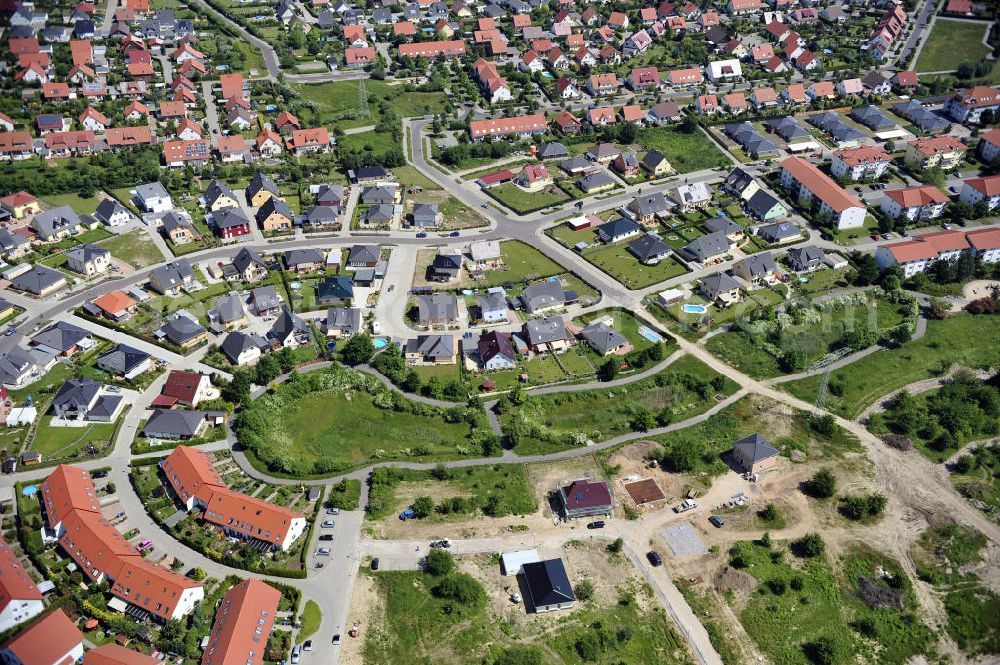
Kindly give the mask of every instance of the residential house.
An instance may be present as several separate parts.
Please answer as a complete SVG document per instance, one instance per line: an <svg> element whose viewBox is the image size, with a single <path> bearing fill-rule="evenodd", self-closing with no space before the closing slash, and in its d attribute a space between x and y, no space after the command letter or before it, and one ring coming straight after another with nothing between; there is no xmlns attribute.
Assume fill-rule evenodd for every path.
<svg viewBox="0 0 1000 665"><path fill-rule="evenodd" d="M360 308L346 307L335 307L328 310L325 322L325 332L327 337L338 338L346 338L363 331L362 325L362 312Z"/></svg>
<svg viewBox="0 0 1000 665"><path fill-rule="evenodd" d="M920 137L912 141L908 142L904 159L906 164L920 169L938 168L948 171L958 168L964 160L968 147L957 138L949 135Z"/></svg>
<svg viewBox="0 0 1000 665"><path fill-rule="evenodd" d="M68 268L82 275L89 277L107 272L111 264L111 253L103 247L92 243L88 243L73 248L66 253Z"/></svg>
<svg viewBox="0 0 1000 665"><path fill-rule="evenodd" d="M805 205L816 206L821 215L829 215L838 229L855 228L863 226L866 213L866 209L857 199L842 188L810 162L795 156L787 158L780 163L781 169L780 182L785 189L789 190Z"/></svg>
<svg viewBox="0 0 1000 665"><path fill-rule="evenodd" d="M893 158L881 148L876 146L865 146L861 147L834 151L831 166L831 171L836 177L849 179L856 182L877 180L885 173Z"/></svg>
<svg viewBox="0 0 1000 665"><path fill-rule="evenodd" d="M481 333L477 343L477 348L480 368L485 371L504 370L513 370L516 366L516 353L513 345L511 333L491 330Z"/></svg>
<svg viewBox="0 0 1000 665"><path fill-rule="evenodd" d="M438 293L430 295L422 295L417 297L418 322L422 327L430 328L436 325L451 325L458 322L459 316L458 303L456 295Z"/></svg>
<svg viewBox="0 0 1000 665"><path fill-rule="evenodd" d="M774 284L781 280L781 274L771 252L767 251L751 255L735 263L732 269L734 275L740 277L753 286L759 287Z"/></svg>
<svg viewBox="0 0 1000 665"><path fill-rule="evenodd" d="M919 185L905 188L884 191L880 209L890 218L895 220L904 219L909 222L922 221L940 217L950 199L934 185Z"/></svg>
<svg viewBox="0 0 1000 665"><path fill-rule="evenodd" d="M151 369L153 365L152 357L148 353L123 344L117 344L114 348L98 358L97 363L98 368L114 376L122 377L127 380L132 380Z"/></svg>
<svg viewBox="0 0 1000 665"><path fill-rule="evenodd" d="M522 335L527 345L534 353L563 351L569 348L573 342L572 338L566 329L562 316L550 316L545 318L529 320L522 325Z"/></svg>
<svg viewBox="0 0 1000 665"><path fill-rule="evenodd" d="M420 335L415 338L407 340L404 350L404 357L408 363L433 364L455 364L457 355L457 339L452 335Z"/></svg>
<svg viewBox="0 0 1000 665"><path fill-rule="evenodd" d="M791 248L786 255L786 259L790 268L796 272L811 272L823 266L826 256L822 249L813 245L806 245L797 247Z"/></svg>

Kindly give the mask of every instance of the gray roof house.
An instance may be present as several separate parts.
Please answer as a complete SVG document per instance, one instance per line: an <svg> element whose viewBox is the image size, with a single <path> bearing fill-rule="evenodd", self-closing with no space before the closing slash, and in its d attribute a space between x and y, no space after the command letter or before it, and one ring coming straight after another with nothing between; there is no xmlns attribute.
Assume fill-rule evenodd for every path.
<svg viewBox="0 0 1000 665"><path fill-rule="evenodd" d="M361 244L351 246L347 264L348 267L374 267L380 259L381 253L381 245Z"/></svg>
<svg viewBox="0 0 1000 665"><path fill-rule="evenodd" d="M228 334L219 347L233 365L240 365L258 358L261 351L265 350L270 346L262 336L235 331Z"/></svg>
<svg viewBox="0 0 1000 665"><path fill-rule="evenodd" d="M606 243L614 243L631 237L640 233L641 229L634 221L625 217L621 217L607 222L598 226L598 235L601 240Z"/></svg>
<svg viewBox="0 0 1000 665"><path fill-rule="evenodd" d="M316 205L321 206L341 206L344 199L344 189L342 185L320 184L315 195L316 201Z"/></svg>
<svg viewBox="0 0 1000 665"><path fill-rule="evenodd" d="M866 138L865 134L847 123L835 111L828 111L809 116L807 121L826 133L839 147L856 144Z"/></svg>
<svg viewBox="0 0 1000 665"><path fill-rule="evenodd" d="M602 321L588 325L578 334L600 355L608 355L616 352L629 344L628 339L619 332L610 327Z"/></svg>
<svg viewBox="0 0 1000 665"><path fill-rule="evenodd" d="M896 127L897 123L884 114L879 107L872 105L861 107L857 107L850 112L850 117L865 126L874 131L880 131L892 129Z"/></svg>
<svg viewBox="0 0 1000 665"><path fill-rule="evenodd" d="M593 164L585 158L581 156L577 156L559 163L559 168L568 174L577 174L588 170L593 167Z"/></svg>
<svg viewBox="0 0 1000 665"><path fill-rule="evenodd" d="M776 143L762 135L756 127L749 122L733 123L725 125L724 131L743 148L745 152L755 158L776 155L780 149Z"/></svg>
<svg viewBox="0 0 1000 665"><path fill-rule="evenodd" d="M792 143L802 140L814 140L808 129L803 126L797 119L791 116L787 116L782 118L772 118L767 121L769 128L787 142Z"/></svg>
<svg viewBox="0 0 1000 665"><path fill-rule="evenodd" d="M300 343L300 338L304 335L308 336L308 327L303 319L289 310L288 306L284 306L281 313L276 319L271 329L268 333L268 337L274 340L282 346L295 347Z"/></svg>
<svg viewBox="0 0 1000 665"><path fill-rule="evenodd" d="M261 256L254 250L246 248L242 248L233 259L232 263L240 278L246 281L256 281L264 277L268 273L267 265Z"/></svg>
<svg viewBox="0 0 1000 665"><path fill-rule="evenodd" d="M191 284L194 280L194 274L188 262L183 259L157 268L150 274L149 285L151 289L161 294L175 293L182 287Z"/></svg>
<svg viewBox="0 0 1000 665"><path fill-rule="evenodd" d="M427 204L419 203L414 205L412 213L412 217L413 225L418 228L428 228L438 226L440 217L437 204Z"/></svg>
<svg viewBox="0 0 1000 665"><path fill-rule="evenodd" d="M746 209L755 219L766 221L787 216L788 212L784 205L776 198L762 188L754 193L746 203Z"/></svg>
<svg viewBox="0 0 1000 665"><path fill-rule="evenodd" d="M789 222L783 222L779 223L764 225L758 228L757 235L762 239L769 244L775 244L787 242L791 240L801 238L801 230L796 226Z"/></svg>
<svg viewBox="0 0 1000 665"><path fill-rule="evenodd" d="M767 251L756 254L747 257L734 264L732 269L733 273L741 277L751 283L759 283L770 280L778 271L777 265L771 252Z"/></svg>
<svg viewBox="0 0 1000 665"><path fill-rule="evenodd" d="M522 574L536 614L572 607L575 601L575 596L561 559L548 560L526 563L522 567Z"/></svg>
<svg viewBox="0 0 1000 665"><path fill-rule="evenodd" d="M699 286L699 291L706 300L714 303L720 300L721 295L725 301L727 295L739 290L740 286L737 280L727 273L723 272L718 272L703 278Z"/></svg>
<svg viewBox="0 0 1000 665"><path fill-rule="evenodd" d="M453 361L455 357L455 338L451 335L420 335L415 338L407 340L404 351L407 356L419 358L425 362L444 363Z"/></svg>
<svg viewBox="0 0 1000 665"><path fill-rule="evenodd" d="M549 280L528 285L521 293L520 300L523 307L526 311L533 314L550 308L561 307L565 304L565 294L561 285L557 280L547 281Z"/></svg>
<svg viewBox="0 0 1000 665"><path fill-rule="evenodd" d="M418 314L419 325L426 326L451 323L458 319L458 304L456 295L451 294L420 295L417 300Z"/></svg>
<svg viewBox="0 0 1000 665"><path fill-rule="evenodd" d="M717 216L706 221L703 226L708 233L723 232L728 238L737 238L742 237L745 233L744 228L730 218Z"/></svg>
<svg viewBox="0 0 1000 665"><path fill-rule="evenodd" d="M179 440L195 438L200 435L208 424L205 411L200 411L165 409L155 409L142 430L143 436L150 438L172 440Z"/></svg>
<svg viewBox="0 0 1000 665"><path fill-rule="evenodd" d="M560 142L549 142L539 146L537 154L538 158L543 160L563 157L567 157L569 155L567 147Z"/></svg>
<svg viewBox="0 0 1000 665"><path fill-rule="evenodd" d="M36 366L33 358L27 353L17 348L15 348L0 357L0 384L12 387L17 387L24 383Z"/></svg>
<svg viewBox="0 0 1000 665"><path fill-rule="evenodd" d="M663 259L668 257L671 251L670 247L657 234L646 234L635 240L629 246L629 251L641 262L645 264L655 263Z"/></svg>
<svg viewBox="0 0 1000 665"><path fill-rule="evenodd" d="M15 277L11 282L11 286L15 289L41 297L45 297L66 286L67 282L65 276L61 272L40 264L36 264L29 270Z"/></svg>
<svg viewBox="0 0 1000 665"><path fill-rule="evenodd" d="M638 221L650 221L656 217L664 217L669 214L670 210L675 205L661 192L654 192L654 193L638 196L628 204L627 209Z"/></svg>
<svg viewBox="0 0 1000 665"><path fill-rule="evenodd" d="M746 473L757 473L772 468L780 453L772 444L757 433L754 433L733 443L733 459L740 470Z"/></svg>
<svg viewBox="0 0 1000 665"><path fill-rule="evenodd" d="M284 259L287 268L291 270L302 271L307 271L317 269L323 266L325 259L322 251L312 248L304 249L292 249L285 252Z"/></svg>
<svg viewBox="0 0 1000 665"><path fill-rule="evenodd" d="M89 378L69 379L62 384L53 398L52 403L53 412L56 417L69 420L84 420L89 411L96 403L102 387L101 383Z"/></svg>
<svg viewBox="0 0 1000 665"><path fill-rule="evenodd" d="M508 307L506 298L503 293L494 292L482 295L477 297L477 302L481 317L483 321L489 323L502 321L506 321L508 317Z"/></svg>
<svg viewBox="0 0 1000 665"><path fill-rule="evenodd" d="M318 304L346 303L354 298L353 288L354 284L350 276L343 275L325 277L316 287L316 300Z"/></svg>
<svg viewBox="0 0 1000 665"><path fill-rule="evenodd" d="M603 170L598 170L581 177L576 184L583 192L589 192L616 185L616 182L610 174Z"/></svg>
<svg viewBox="0 0 1000 665"><path fill-rule="evenodd" d="M317 205L308 209L301 218L301 223L313 226L318 226L329 225L337 223L340 210L340 206L324 205Z"/></svg>
<svg viewBox="0 0 1000 665"><path fill-rule="evenodd" d="M182 347L193 344L201 337L207 333L206 329L200 325L197 321L182 315L176 315L171 318L157 331L162 334L169 342Z"/></svg>
<svg viewBox="0 0 1000 665"><path fill-rule="evenodd" d="M380 204L394 204L396 195L396 187L388 185L379 185L364 188L360 196L360 202L365 205Z"/></svg>
<svg viewBox="0 0 1000 665"><path fill-rule="evenodd" d="M892 112L909 120L922 131L928 133L937 133L945 131L949 128L951 123L941 116L926 108L918 101L912 99L905 102L895 104L892 108Z"/></svg>
<svg viewBox="0 0 1000 665"><path fill-rule="evenodd" d="M91 336L89 332L83 329L66 322L59 321L44 329L32 337L30 341L31 346L47 351L56 355L71 355L84 340L89 340Z"/></svg>
<svg viewBox="0 0 1000 665"><path fill-rule="evenodd" d="M528 344L533 348L560 343L564 343L571 338L566 329L562 316L551 316L546 318L530 320L524 323L523 332Z"/></svg>
<svg viewBox="0 0 1000 665"><path fill-rule="evenodd" d="M696 238L687 245L681 250L682 254L699 263L705 263L718 258L726 254L730 251L730 242L727 236L724 232L718 231Z"/></svg>
<svg viewBox="0 0 1000 665"><path fill-rule="evenodd" d="M251 297L258 315L264 315L280 307L282 302L278 295L274 285L259 287L252 290Z"/></svg>
<svg viewBox="0 0 1000 665"><path fill-rule="evenodd" d="M459 253L437 253L431 265L431 278L437 281L446 281L458 277L463 263L463 255Z"/></svg>
<svg viewBox="0 0 1000 665"><path fill-rule="evenodd" d="M825 258L825 253L819 247L812 245L804 245L806 246L795 247L789 250L787 254L787 261L790 268L797 272L804 272L813 270L822 265Z"/></svg>
<svg viewBox="0 0 1000 665"><path fill-rule="evenodd" d="M151 366L151 356L145 352L123 344L118 344L110 351L98 358L97 366L101 369L117 376L121 376L127 379L131 379L148 370Z"/></svg>
<svg viewBox="0 0 1000 665"><path fill-rule="evenodd" d="M216 323L222 327L225 328L239 324L245 320L246 314L243 299L238 293L232 292L218 298L216 301L216 306L213 312Z"/></svg>
<svg viewBox="0 0 1000 665"><path fill-rule="evenodd" d="M328 310L326 320L326 333L330 336L338 335L343 336L349 336L361 332L362 328L362 313L360 308L335 307Z"/></svg>
<svg viewBox="0 0 1000 665"><path fill-rule="evenodd" d="M737 167L730 172L721 186L722 190L741 199L745 199L752 195L759 187L754 179L751 175L741 168Z"/></svg>
<svg viewBox="0 0 1000 665"><path fill-rule="evenodd" d="M365 223L375 225L391 223L395 215L395 209L393 205L389 204L377 204L369 207L365 212L364 219Z"/></svg>
<svg viewBox="0 0 1000 665"><path fill-rule="evenodd" d="M205 207L211 210L215 210L217 203L220 207L233 207L234 204L238 206L238 200L230 187L222 181L217 179L212 181L206 190L203 195L203 199Z"/></svg>
<svg viewBox="0 0 1000 665"><path fill-rule="evenodd" d="M80 216L69 206L60 206L36 214L30 223L30 228L35 231L39 238L43 240L53 240L79 227L81 223Z"/></svg>
<svg viewBox="0 0 1000 665"><path fill-rule="evenodd" d="M94 214L94 218L109 226L117 226L131 221L134 217L131 211L116 200L111 198L104 198L98 206Z"/></svg>

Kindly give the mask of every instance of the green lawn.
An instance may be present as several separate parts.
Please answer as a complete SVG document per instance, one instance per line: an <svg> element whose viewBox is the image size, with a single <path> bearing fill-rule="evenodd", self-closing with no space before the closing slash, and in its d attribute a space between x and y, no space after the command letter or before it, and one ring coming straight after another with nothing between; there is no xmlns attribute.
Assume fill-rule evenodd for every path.
<svg viewBox="0 0 1000 665"><path fill-rule="evenodd" d="M534 454L553 451L578 445L580 440L590 439L597 442L634 430L633 421L641 413L661 415L667 410L670 414L668 421L682 420L703 412L715 403L715 394L730 395L738 387L690 355L679 359L655 376L614 389L599 389L531 396L521 406L504 411L501 420L504 429L520 454Z"/></svg>
<svg viewBox="0 0 1000 665"><path fill-rule="evenodd" d="M322 618L322 614L318 604L312 600L308 600L303 609L301 617L301 626L297 638L299 642L303 641L317 632L319 628Z"/></svg>
<svg viewBox="0 0 1000 665"><path fill-rule="evenodd" d="M678 174L688 173L705 169L730 166L731 162L726 157L704 133L698 130L688 134L676 129L654 127L643 129L639 135L639 141L648 149L655 149L664 155Z"/></svg>
<svg viewBox="0 0 1000 665"><path fill-rule="evenodd" d="M879 351L831 373L825 401L825 407L844 417L854 418L868 405L910 383L943 374L953 363L974 368L1000 366L1000 317L957 315L941 321L928 320L926 336L910 342L897 349ZM822 374L782 384L783 389L804 400L814 402L822 381Z"/></svg>
<svg viewBox="0 0 1000 665"><path fill-rule="evenodd" d="M471 428L464 418L446 419L440 410L416 404L385 388L374 376L337 368L302 375L255 401L237 424L238 440L251 449L254 458L274 471L294 475L323 474L355 468L375 460L406 459L432 461L462 457Z"/></svg>
<svg viewBox="0 0 1000 665"><path fill-rule="evenodd" d="M547 629L516 630L511 624L524 622L524 616L509 619L491 609L484 600L467 604L436 597L431 591L442 579L420 571L388 571L373 574L377 591L384 600L384 613L366 631L363 655L365 662L399 665L424 665L435 662L474 663L579 663L579 643L596 638L598 646L589 654L591 662L601 665L676 665L687 661L686 650L662 608L643 610L636 601L631 586L620 589L619 603L579 602L572 612L565 612ZM481 599L487 594L478 581L471 581ZM523 615L523 609L515 606L510 611Z"/></svg>
<svg viewBox="0 0 1000 665"><path fill-rule="evenodd" d="M755 378L770 378L783 374L780 363L774 356L763 349L754 341L752 336L744 331L737 330L717 334L708 339L706 343L706 349L714 355L743 373Z"/></svg>
<svg viewBox="0 0 1000 665"><path fill-rule="evenodd" d="M938 17L932 30L926 40L917 60L915 68L917 72L951 71L957 69L958 65L967 61L974 62L983 58L990 51L982 41L989 29L988 22L968 22L945 19Z"/></svg>
<svg viewBox="0 0 1000 665"><path fill-rule="evenodd" d="M412 117L442 112L445 94L441 92L426 93L422 92L406 92L403 85L368 79L365 83L368 100L369 117L365 117L359 113L358 81L340 81L300 85L296 86L303 99L316 105L319 122L308 125L322 124L331 127L351 128L377 124L381 116L380 108L382 100L389 100L393 109L401 117Z"/></svg>
<svg viewBox="0 0 1000 665"><path fill-rule="evenodd" d="M41 416L31 449L41 453L44 461L69 458L73 456L88 444L99 442L109 442L115 428L115 424L91 424L84 427L51 427L52 416Z"/></svg>
<svg viewBox="0 0 1000 665"><path fill-rule="evenodd" d="M402 186L408 188L414 186L418 186L426 190L441 190L439 186L420 172L415 167L407 165L390 169Z"/></svg>
<svg viewBox="0 0 1000 665"><path fill-rule="evenodd" d="M476 286L485 288L501 285L508 280L516 283L532 281L558 275L565 273L566 269L534 247L518 240L507 240L500 243L501 257L504 265L502 269L485 271L485 280L475 282Z"/></svg>
<svg viewBox="0 0 1000 665"><path fill-rule="evenodd" d="M526 192L512 182L485 190L488 194L518 214L526 214L547 208L569 200L569 198L564 192L553 185L544 190L536 192Z"/></svg>
<svg viewBox="0 0 1000 665"><path fill-rule="evenodd" d="M639 326L653 327L646 322L638 318L628 310L617 308L609 308L581 315L578 319L579 325L587 325L597 320L611 316L613 320L611 327L625 336L636 350L643 350L655 344L638 333ZM672 346L674 341L667 335L661 331L656 331L654 326L654 331L659 333L664 338L667 345ZM671 349L666 351L669 353Z"/></svg>
<svg viewBox="0 0 1000 665"><path fill-rule="evenodd" d="M54 207L68 205L79 214L93 214L96 210L100 202L96 197L84 198L74 193L69 193L65 194L53 194L42 196L42 201L49 207Z"/></svg>
<svg viewBox="0 0 1000 665"><path fill-rule="evenodd" d="M384 153L398 145L394 140L390 133L382 133L374 131L363 132L350 134L345 134L337 139L337 143L338 149L349 150L363 152L373 152L379 154Z"/></svg>
<svg viewBox="0 0 1000 665"><path fill-rule="evenodd" d="M683 275L687 272L686 268L671 255L654 265L647 265L640 262L629 250L630 241L609 245L605 245L583 251L582 256L622 283L628 289L642 289L657 283Z"/></svg>
<svg viewBox="0 0 1000 665"><path fill-rule="evenodd" d="M164 258L158 248L143 230L135 230L125 234L104 240L100 244L110 251L114 257L118 258L128 263L138 270L162 262Z"/></svg>

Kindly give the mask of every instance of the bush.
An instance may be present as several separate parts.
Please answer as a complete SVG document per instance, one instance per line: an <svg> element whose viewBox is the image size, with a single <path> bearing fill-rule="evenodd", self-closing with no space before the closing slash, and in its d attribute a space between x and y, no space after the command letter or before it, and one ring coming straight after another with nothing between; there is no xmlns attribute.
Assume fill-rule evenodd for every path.
<svg viewBox="0 0 1000 665"><path fill-rule="evenodd" d="M830 469L824 468L816 472L809 480L804 483L803 488L806 493L815 498L829 498L833 496L836 490L836 478Z"/></svg>
<svg viewBox="0 0 1000 665"><path fill-rule="evenodd" d="M825 550L825 542L818 533L813 532L807 534L793 543L793 548L799 556L810 558L814 558L822 555Z"/></svg>
<svg viewBox="0 0 1000 665"><path fill-rule="evenodd" d="M619 537L607 546L607 549L610 553L617 554L621 552L624 544L623 539Z"/></svg>
<svg viewBox="0 0 1000 665"><path fill-rule="evenodd" d="M780 511L775 505L774 503L768 503L762 510L758 511L758 517L765 522L772 523L781 521L783 516Z"/></svg>
<svg viewBox="0 0 1000 665"><path fill-rule="evenodd" d="M446 577L433 588L432 592L436 597L455 601L461 604L471 606L480 606L486 602L486 594L480 583L467 573L456 573Z"/></svg>
<svg viewBox="0 0 1000 665"><path fill-rule="evenodd" d="M879 493L873 493L863 496L846 496L842 497L843 504L841 507L842 514L849 519L856 521L864 521L876 518L882 515L887 502L887 497Z"/></svg>
<svg viewBox="0 0 1000 665"><path fill-rule="evenodd" d="M577 584L574 589L575 594L578 600L585 601L590 600L594 594L594 587L592 582L588 580L583 580Z"/></svg>
<svg viewBox="0 0 1000 665"><path fill-rule="evenodd" d="M412 508L416 517L421 518L425 518L432 514L434 510L434 506L433 499L428 496L421 496L414 500Z"/></svg>
<svg viewBox="0 0 1000 665"><path fill-rule="evenodd" d="M442 576L447 575L453 571L455 567L455 562L451 553L441 549L432 549L427 556L425 562L425 571L436 576Z"/></svg>
<svg viewBox="0 0 1000 665"><path fill-rule="evenodd" d="M543 665L543 658L541 652L535 647L518 645L507 649L494 661L494 665Z"/></svg>

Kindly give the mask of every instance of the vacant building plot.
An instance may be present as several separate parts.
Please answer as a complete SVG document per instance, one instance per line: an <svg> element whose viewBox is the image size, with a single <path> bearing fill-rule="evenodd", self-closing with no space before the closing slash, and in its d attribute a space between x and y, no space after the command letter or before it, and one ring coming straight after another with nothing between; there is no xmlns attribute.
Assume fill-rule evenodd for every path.
<svg viewBox="0 0 1000 665"><path fill-rule="evenodd" d="M623 486L626 492L636 506L640 506L653 503L664 500L666 496L653 478L646 478L637 481L629 482L624 482Z"/></svg>
<svg viewBox="0 0 1000 665"><path fill-rule="evenodd" d="M662 532L662 536L673 554L678 557L705 553L708 550L697 531L691 523L683 523L668 527Z"/></svg>

